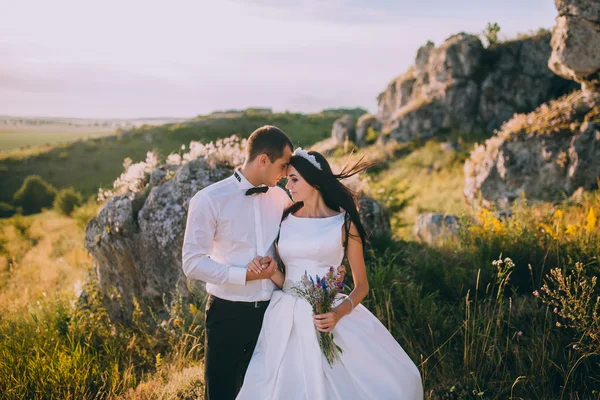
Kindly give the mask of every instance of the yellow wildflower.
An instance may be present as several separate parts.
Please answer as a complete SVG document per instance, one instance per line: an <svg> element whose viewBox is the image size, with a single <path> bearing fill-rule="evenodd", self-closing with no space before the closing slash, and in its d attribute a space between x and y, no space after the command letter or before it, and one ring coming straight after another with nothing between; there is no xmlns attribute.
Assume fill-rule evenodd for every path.
<svg viewBox="0 0 600 400"><path fill-rule="evenodd" d="M586 231L590 232L594 230L596 225L597 219L593 208L590 208L590 210L586 217L586 224L584 228Z"/></svg>
<svg viewBox="0 0 600 400"><path fill-rule="evenodd" d="M568 224L570 225L567 225L565 232L568 235L576 235L577 233L577 226L572 224Z"/></svg>
<svg viewBox="0 0 600 400"><path fill-rule="evenodd" d="M554 239L558 238L557 237L556 233L554 232L553 228L548 225L544 223L539 223L538 226L540 228L544 231L550 236Z"/></svg>
<svg viewBox="0 0 600 400"><path fill-rule="evenodd" d="M560 210L556 210L554 214L555 219L561 219L563 215L563 212Z"/></svg>

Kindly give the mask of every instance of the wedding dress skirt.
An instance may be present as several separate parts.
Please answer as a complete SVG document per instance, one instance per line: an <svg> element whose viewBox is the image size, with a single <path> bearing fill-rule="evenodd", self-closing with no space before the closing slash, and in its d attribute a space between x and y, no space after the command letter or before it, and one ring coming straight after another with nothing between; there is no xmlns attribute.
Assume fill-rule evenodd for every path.
<svg viewBox="0 0 600 400"><path fill-rule="evenodd" d="M380 321L363 306L359 305L349 314L343 317L332 331L335 343L344 350L339 359L331 367L322 353L313 321L312 309L309 303L285 288L301 279L305 272L313 277L326 275L330 266L339 266L345 253L342 244L342 226L345 218L343 214L327 218L300 218L290 215L282 223L279 246L280 255L286 267L286 284L283 291L275 291L265 315L261 332L241 389L237 399L259 400L266 399L299 400L367 399L378 400L390 399L422 400L423 390L419 371L413 362ZM343 301L344 295L339 295L335 302Z"/></svg>

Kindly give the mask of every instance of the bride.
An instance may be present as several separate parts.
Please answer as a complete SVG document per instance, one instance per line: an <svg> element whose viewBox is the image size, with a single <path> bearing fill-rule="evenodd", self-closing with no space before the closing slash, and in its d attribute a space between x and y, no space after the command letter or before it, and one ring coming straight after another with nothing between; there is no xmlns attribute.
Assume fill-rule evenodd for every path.
<svg viewBox="0 0 600 400"><path fill-rule="evenodd" d="M270 279L283 290L274 292L264 318L262 329L237 400L288 399L308 400L327 399L396 399L419 400L424 397L420 374L416 366L379 320L359 303L368 295L369 287L363 254L366 232L359 218L355 194L339 181L370 167L368 163L358 163L336 175L324 157L317 152L297 149L291 158L287 173L287 187L295 203L283 214L278 250L286 272L276 271ZM349 296L338 295L331 312L313 316L311 304L296 295L293 289L305 273L313 277L326 275L331 266L340 266L345 254L348 258L354 281L354 289ZM343 351L338 360L330 367L320 348L317 331L333 333L335 342ZM261 266L257 262L248 264L248 269L258 272Z"/></svg>

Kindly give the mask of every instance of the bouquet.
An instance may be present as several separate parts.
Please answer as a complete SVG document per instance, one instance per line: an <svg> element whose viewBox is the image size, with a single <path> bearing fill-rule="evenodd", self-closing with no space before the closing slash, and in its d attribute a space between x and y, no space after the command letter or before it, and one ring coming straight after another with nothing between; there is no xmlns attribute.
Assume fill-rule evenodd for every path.
<svg viewBox="0 0 600 400"><path fill-rule="evenodd" d="M315 315L327 313L331 311L336 295L342 291L343 287L342 282L337 282L338 274L334 271L334 267L330 267L329 272L321 278L317 275L315 279L305 273L301 280L294 288L294 290L298 296L304 299L310 304ZM323 332L317 331L320 347L331 367L343 351L334 341L332 332Z"/></svg>

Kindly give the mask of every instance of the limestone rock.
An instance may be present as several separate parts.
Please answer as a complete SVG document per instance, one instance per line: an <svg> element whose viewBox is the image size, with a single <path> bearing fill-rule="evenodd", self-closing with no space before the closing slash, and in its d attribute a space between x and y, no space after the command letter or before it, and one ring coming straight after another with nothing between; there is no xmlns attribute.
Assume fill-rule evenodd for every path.
<svg viewBox="0 0 600 400"><path fill-rule="evenodd" d="M390 222L386 212L383 206L369 196L361 196L359 200L359 211L362 222L367 232L372 235L390 234Z"/></svg>
<svg viewBox="0 0 600 400"><path fill-rule="evenodd" d="M353 141L356 139L355 134L355 121L351 115L346 114L335 121L333 125L332 132L332 137L336 143L341 144L347 139Z"/></svg>
<svg viewBox="0 0 600 400"><path fill-rule="evenodd" d="M559 14L556 20L556 25L553 31L552 40L552 53L548 63L549 68L562 77L574 80L582 84L584 89L600 90L600 3L596 0L554 0Z"/></svg>
<svg viewBox="0 0 600 400"><path fill-rule="evenodd" d="M505 124L496 136L487 140L485 144L476 146L465 164L465 183L464 194L469 201L474 202L480 197L485 207L508 205L522 193L528 198L533 199L556 200L572 194L581 187L587 190L597 188L600 171L600 93L579 91L542 106L530 114L518 114Z"/></svg>
<svg viewBox="0 0 600 400"><path fill-rule="evenodd" d="M149 307L160 314L163 309L163 293L168 301L177 290L185 297L190 293L181 266L181 251L187 211L187 203L194 193L206 186L230 175L233 171L229 166L212 166L203 159L198 159L185 164L179 168L172 179L151 188L146 199L142 193L127 193L118 195L110 199L103 208L87 225L85 233L85 245L94 258L100 287L106 293L110 293L115 287L121 298L121 305L114 301L108 304L112 316L118 319L126 319L131 312L134 298L144 307Z"/></svg>
<svg viewBox="0 0 600 400"><path fill-rule="evenodd" d="M459 222L458 218L453 215L434 213L427 213L418 216L413 228L413 232L416 238L421 241L428 244L435 244L438 240L452 236L458 235Z"/></svg>
<svg viewBox="0 0 600 400"><path fill-rule="evenodd" d="M516 112L529 112L548 100L556 98L574 89L575 84L558 77L548 69L548 59L551 53L549 33L499 44L485 49L477 36L461 33L449 38L437 48L430 41L418 50L415 62L405 73L394 79L378 97L378 110L377 117L381 124L384 136L403 142L425 139L447 132L455 131L467 133L479 130L491 133Z"/></svg>
<svg viewBox="0 0 600 400"><path fill-rule="evenodd" d="M381 125L377 117L370 114L363 114L358 120L356 126L356 145L362 145L366 144L366 141L370 128L378 134L380 133Z"/></svg>

